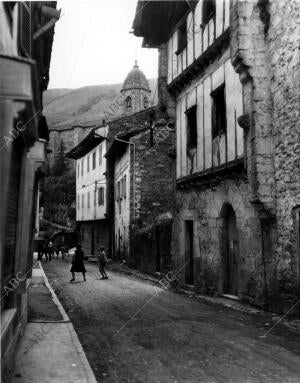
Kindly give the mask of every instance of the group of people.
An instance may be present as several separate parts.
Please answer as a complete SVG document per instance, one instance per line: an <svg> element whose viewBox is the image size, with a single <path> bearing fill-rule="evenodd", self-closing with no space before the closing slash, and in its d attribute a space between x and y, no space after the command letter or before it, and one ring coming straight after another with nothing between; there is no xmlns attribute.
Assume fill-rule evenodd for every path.
<svg viewBox="0 0 300 383"><path fill-rule="evenodd" d="M75 273L77 272L82 273L83 277L83 280L86 281L86 276L85 278L86 270L84 264L84 253L80 244L76 245L76 250L72 261L72 265L70 271L72 275L72 277L70 281L71 282L75 281ZM107 263L107 259L104 247L101 246L100 249L98 257L98 261L99 271L102 277L102 279L108 279L108 277L105 270L105 267Z"/></svg>
<svg viewBox="0 0 300 383"><path fill-rule="evenodd" d="M69 281L71 282L75 281L75 273L78 272L82 273L84 282L87 278L85 277L86 271L84 264L84 253L80 244L77 244L75 253L72 260L72 265L70 271L72 275L72 279ZM46 240L39 242L38 247L38 260L42 261L44 255L46 259L46 262L51 260L55 253L58 259L60 250L61 250L59 246L55 246L51 240ZM108 279L105 269L107 263L107 259L105 249L102 245L99 250L98 259L98 263L99 271L103 279Z"/></svg>
<svg viewBox="0 0 300 383"><path fill-rule="evenodd" d="M58 257L60 249L59 247L54 248L54 245L52 241L50 240L47 240L43 241L39 241L37 250L38 252L38 260L40 260L40 262L43 258L43 256L45 256L46 262L51 260L54 254Z"/></svg>

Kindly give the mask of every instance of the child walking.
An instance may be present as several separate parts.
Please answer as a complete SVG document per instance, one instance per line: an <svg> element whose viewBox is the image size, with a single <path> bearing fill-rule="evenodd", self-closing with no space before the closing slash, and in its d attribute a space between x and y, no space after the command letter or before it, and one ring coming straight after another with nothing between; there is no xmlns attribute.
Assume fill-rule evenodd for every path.
<svg viewBox="0 0 300 383"><path fill-rule="evenodd" d="M108 279L107 275L105 271L105 268L107 261L105 250L103 246L100 247L100 252L98 257L99 269L100 272L102 276L102 279Z"/></svg>

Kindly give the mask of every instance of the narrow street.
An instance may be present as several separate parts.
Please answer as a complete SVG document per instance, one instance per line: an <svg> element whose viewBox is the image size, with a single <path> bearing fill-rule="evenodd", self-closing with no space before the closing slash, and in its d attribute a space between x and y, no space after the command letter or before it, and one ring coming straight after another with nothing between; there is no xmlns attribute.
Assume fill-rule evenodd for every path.
<svg viewBox="0 0 300 383"><path fill-rule="evenodd" d="M99 279L97 265L86 262L87 274L87 282L82 282L82 276L78 273L76 283L70 283L70 259L64 260L59 259L42 264L51 284L69 316L72 322L96 377L99 382L179 382L221 382L260 382L277 383L299 382L300 370L300 337L286 328L279 325L265 338L260 337L273 325L270 315L249 315L218 306L210 305L192 300L187 297L162 289L128 276L110 272L108 281Z"/></svg>

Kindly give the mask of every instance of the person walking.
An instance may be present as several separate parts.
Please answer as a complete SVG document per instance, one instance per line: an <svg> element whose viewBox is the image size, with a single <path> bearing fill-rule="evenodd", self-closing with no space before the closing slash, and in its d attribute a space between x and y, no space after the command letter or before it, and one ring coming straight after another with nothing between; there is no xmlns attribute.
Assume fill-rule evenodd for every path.
<svg viewBox="0 0 300 383"><path fill-rule="evenodd" d="M108 279L105 269L105 267L107 263L107 259L104 247L102 245L100 248L100 252L98 258L99 269L101 276L102 274L102 279Z"/></svg>
<svg viewBox="0 0 300 383"><path fill-rule="evenodd" d="M45 260L47 263L48 259L48 247L47 242L48 241L44 240L43 244L42 259L44 254L45 256Z"/></svg>
<svg viewBox="0 0 300 383"><path fill-rule="evenodd" d="M37 250L38 254L38 261L42 261L43 252L44 248L43 243L40 239L38 242Z"/></svg>
<svg viewBox="0 0 300 383"><path fill-rule="evenodd" d="M48 260L51 261L53 254L54 249L53 244L54 243L50 240L49 239L48 246Z"/></svg>
<svg viewBox="0 0 300 383"><path fill-rule="evenodd" d="M83 276L83 280L86 281L86 279L85 275L86 271L83 260L84 256L84 252L83 252L80 244L79 243L76 247L76 249L75 253L73 257L72 264L70 271L72 274L72 279L69 281L71 282L75 281L75 272L81 272Z"/></svg>

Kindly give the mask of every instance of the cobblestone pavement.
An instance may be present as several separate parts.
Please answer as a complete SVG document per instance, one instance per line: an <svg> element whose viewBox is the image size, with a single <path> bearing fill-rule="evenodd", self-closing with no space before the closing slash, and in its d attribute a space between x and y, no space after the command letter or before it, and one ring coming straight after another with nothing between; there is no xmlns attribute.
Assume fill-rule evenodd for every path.
<svg viewBox="0 0 300 383"><path fill-rule="evenodd" d="M264 382L269 383L300 382L300 336L279 324L267 337L262 337L273 324L269 315L251 315L218 306L194 301L185 296L161 289L149 283L128 276L110 272L108 281L99 279L97 265L87 263L87 282L82 282L82 276L78 274L76 283L70 283L69 258L63 261L59 259L43 265L50 282L73 323L98 382L157 382L167 383L171 382L240 383Z"/></svg>

